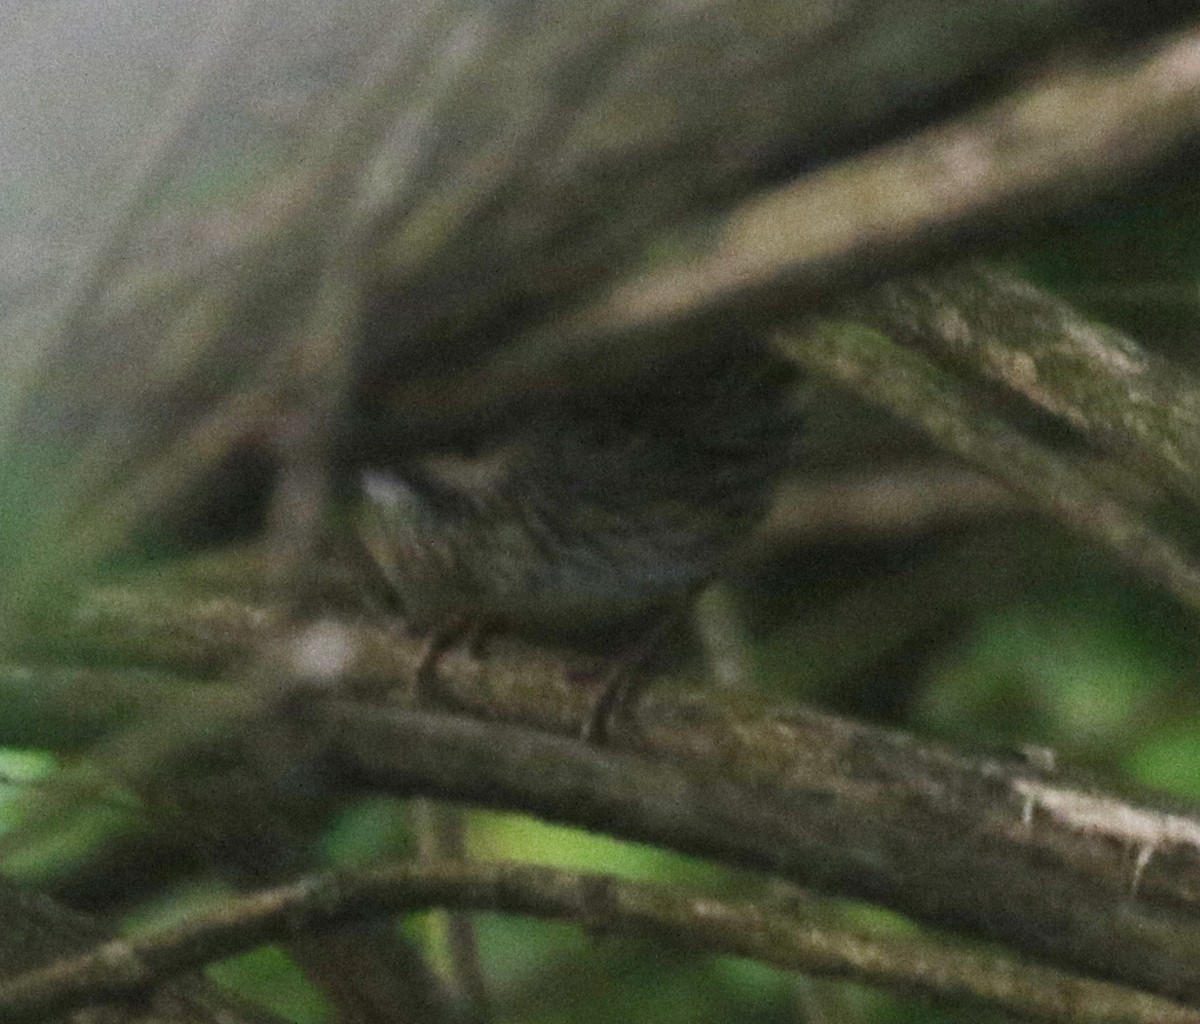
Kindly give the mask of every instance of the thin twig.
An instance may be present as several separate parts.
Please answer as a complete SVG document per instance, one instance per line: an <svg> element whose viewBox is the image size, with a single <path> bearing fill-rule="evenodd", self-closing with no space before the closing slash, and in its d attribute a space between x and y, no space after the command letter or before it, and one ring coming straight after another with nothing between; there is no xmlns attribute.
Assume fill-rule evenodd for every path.
<svg viewBox="0 0 1200 1024"><path fill-rule="evenodd" d="M832 926L817 926L752 902L682 894L676 890L599 875L582 875L544 867L458 863L419 867L407 865L318 876L242 898L181 925L107 943L86 954L31 971L0 985L0 1016L14 1024L27 1024L83 1006L141 995L178 974L269 942L384 913L405 913L436 906L495 911L571 921L604 933L641 937L716 954L755 958L780 968L881 986L909 994L1006 1010L1024 1019L1070 1024L1198 1024L1200 1012L1180 1004L1104 982L1084 979L1003 955L976 951L913 935L891 936Z"/></svg>

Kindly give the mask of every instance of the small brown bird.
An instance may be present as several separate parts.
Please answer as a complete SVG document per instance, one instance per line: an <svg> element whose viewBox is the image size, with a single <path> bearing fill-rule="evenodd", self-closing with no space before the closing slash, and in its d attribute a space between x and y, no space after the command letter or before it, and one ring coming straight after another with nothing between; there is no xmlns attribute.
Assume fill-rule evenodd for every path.
<svg viewBox="0 0 1200 1024"><path fill-rule="evenodd" d="M486 449L468 454L444 454L365 472L361 532L366 548L396 591L411 627L447 637L464 630L504 630L589 641L632 626L644 633L721 570L723 557L765 511L777 477L793 460L799 429L792 369L763 346L744 345L681 359L632 392L585 401L539 416ZM605 715L615 702L614 692L601 698ZM590 730L596 735L605 723L597 719Z"/></svg>

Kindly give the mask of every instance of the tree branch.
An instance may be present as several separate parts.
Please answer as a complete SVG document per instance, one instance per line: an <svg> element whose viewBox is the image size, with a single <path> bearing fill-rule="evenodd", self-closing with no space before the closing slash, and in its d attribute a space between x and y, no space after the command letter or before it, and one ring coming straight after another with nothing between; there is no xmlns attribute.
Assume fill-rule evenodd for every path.
<svg viewBox="0 0 1200 1024"><path fill-rule="evenodd" d="M936 924L987 936L1058 963L1190 1002L1200 1002L1200 972L1191 953L1200 937L1200 915L1188 881L1200 854L1200 821L1165 810L1136 805L1022 761L960 755L929 744L809 712L780 712L759 717L713 699L671 700L649 694L638 713L639 749L681 758L683 765L590 748L573 741L446 716L372 710L337 703L313 712L336 758L373 789L428 794L513 809L770 872L806 884L877 901Z"/></svg>
<svg viewBox="0 0 1200 1024"><path fill-rule="evenodd" d="M86 955L84 951L111 940L111 933L96 921L60 905L41 894L25 890L6 880L0 880L0 918L6 925L0 932L0 992L11 986L23 987L22 977L56 971L50 964ZM93 1017L97 1024L282 1024L277 1017L217 989L210 981L193 977L173 977L156 986L154 992L133 1007L112 1006L106 1014Z"/></svg>
<svg viewBox="0 0 1200 1024"><path fill-rule="evenodd" d="M1200 853L1200 822L1161 800L1132 802L1022 759L973 756L813 712L772 708L743 695L646 693L637 705L635 722L614 731L611 749L597 750L573 740L592 699L569 679L569 664L553 652L497 637L483 665L467 653L450 650L439 661L438 693L466 714L528 724L544 732L386 708L306 699L276 708L266 694L249 703L244 689L215 687L191 710L188 743L229 743L222 730L247 729L255 750L274 753L293 775L305 758L331 758L363 786L515 809L772 872L803 883L873 900L935 924L1011 944L1067 968L1084 970L1188 1002L1200 1003L1200 968L1191 952L1200 941L1200 917L1190 880ZM350 621L337 626L345 684L369 689L392 684L411 694L421 643L397 637L391 628ZM162 723L157 722L121 737L122 769L135 787L169 785L176 766L195 774L189 745L161 748ZM160 631L168 653L174 628L168 603L143 590L141 621L126 624L144 639L149 622ZM131 615L133 597L108 603L104 632L119 647L113 610ZM218 629L207 638L213 652L234 653ZM49 825L60 830L65 820L60 806ZM233 622L253 622L256 616L237 610ZM194 637L184 641L182 653L195 657ZM330 779L329 767L314 769L317 778Z"/></svg>
<svg viewBox="0 0 1200 1024"><path fill-rule="evenodd" d="M929 0L882 0L820 13L772 1L679 4L649 14L623 0L588 5L570 19L541 17L541 7L489 8L447 0L398 14L412 46L396 64L413 72L366 85L372 112L390 112L393 147L380 157L377 234L368 245L370 304L360 386L377 395L409 380L424 358L461 365L506 348L512 337L595 295L672 231L688 233L712 213L801 168L819 165L964 106L996 83L1101 26L1130 50L1155 29L1187 23L1186 4L1130 19L1112 2L1081 0L998 5L972 0L954 8ZM20 432L82 447L68 471L55 464L53 479L78 481L114 470L106 451L120 450L130 468L148 451L168 451L200 408L216 409L213 380L254 391L277 377L271 338L309 294L320 252L321 183L345 156L318 149L312 166L293 168L241 202L235 227L170 231L175 248L131 269L93 320L53 388L22 396L37 428ZM1079 99L1078 125L1113 126L1114 136L1080 138L1080 194L1165 155L1187 132L1189 66L1184 42L1165 44L1139 65L1100 65L1030 94L999 123L1044 141L1046 100ZM715 245L666 240L688 253L648 281L653 299L681 268L744 265L774 274L739 234L751 221L820 223L829 198L816 176L735 212ZM809 294L806 274L825 292L895 270L899 233L876 254L822 248L807 227L802 246L778 235L774 276L802 279L790 302ZM126 480L142 500L115 504L146 519L183 491L186 482L159 472L156 485ZM875 208L854 195L841 241L879 238L878 225L900 210ZM221 439L209 465L261 430L274 408L260 392L261 409ZM40 503L52 538L71 534L46 486ZM515 353L501 357L522 378L539 377L539 359ZM940 148L930 136L932 163L952 173L964 148ZM961 143L996 156L996 147L964 121ZM825 174L825 180L867 175L876 156ZM120 443L86 444L117 412ZM1066 168L1036 154L1067 193ZM155 376L130 380L125 366L155 365ZM925 175L919 142L904 166ZM1105 146L1102 172L1081 154ZM573 333L568 324L541 332L544 341ZM413 418L422 395L411 394L401 414ZM126 532L112 527L96 543L111 545ZM1022 223L1045 211L1022 201ZM1089 73L1103 97L1089 107ZM249 346L239 324L267 339ZM641 289L640 278L627 279L619 292ZM90 529L121 516L91 516ZM583 347L555 354L569 363ZM714 43L712 25L732 34ZM509 399L480 408L495 415ZM431 54L447 58L431 72Z"/></svg>
<svg viewBox="0 0 1200 1024"><path fill-rule="evenodd" d="M999 419L977 409L966 389L954 378L865 326L824 321L813 324L802 334L777 336L777 348L794 362L845 385L897 415L920 426L946 448L986 470L1059 521L1108 549L1129 567L1193 610L1200 610L1200 569L1186 552L1061 457L1031 441Z"/></svg>
<svg viewBox="0 0 1200 1024"><path fill-rule="evenodd" d="M1200 504L1200 380L1187 366L1151 352L1115 328L1088 320L1061 300L1024 281L996 269L977 264L956 268L930 278L895 281L841 304L847 315L871 325L897 342L949 361L956 367L997 382L1072 425L1090 439L1115 449L1143 472L1148 471L1196 504Z"/></svg>
<svg viewBox="0 0 1200 1024"><path fill-rule="evenodd" d="M1198 1024L1200 1011L1107 983L1086 980L998 954L979 952L916 936L895 937L807 923L793 912L761 903L682 894L676 890L599 875L581 875L548 868L519 865L446 863L434 866L403 865L316 876L236 900L178 926L112 942L0 984L0 1014L7 1022L31 1022L83 1006L142 995L182 972L262 945L385 913L405 913L435 907L514 913L567 921L607 935L631 936L716 954L749 957L780 968L881 986L903 993L1005 1010L1024 1019L1070 1024Z"/></svg>
<svg viewBox="0 0 1200 1024"><path fill-rule="evenodd" d="M422 379L395 394L394 404L413 420L447 418L458 424L531 399L529 395L573 391L584 380L590 389L616 374L635 376L681 345L694 345L732 321L742 333L769 326L834 295L954 256L989 239L1010 238L1014 230L1126 184L1135 175L1159 167L1200 136L1200 29L1162 41L1135 61L1121 60L1056 73L985 110L821 170L753 198L708 225L680 255L618 281L597 301L512 345L474 369L465 381L457 376L439 384ZM1063 136L1064 117L1079 130Z"/></svg>
<svg viewBox="0 0 1200 1024"><path fill-rule="evenodd" d="M1119 5L1095 3L956 4L954 35L897 32L898 46L877 46L902 16L946 19L944 2L892 0L863 18L861 5L838 6L826 22L794 4L747 9L742 0L654 7L604 0L529 32L545 5L486 5L448 0L419 6L415 69L432 54L462 57L396 109L394 151L374 154L391 176L361 280L325 283L372 291L363 380L387 392L426 360L486 369L488 380L463 392L490 414L580 372L596 387L607 353L700 342L735 315L747 329L773 323L807 303L1099 194L1116 178L1162 166L1197 132L1196 35L1161 42L1140 60L1059 73L985 114L888 146L897 112L943 115L956 87L1002 68L1016 51L1045 56L1057 29ZM295 747L298 720L302 753L346 768L362 783L528 810L866 896L924 919L1041 952L1048 959L1200 1004L1200 926L1188 878L1200 849L1196 819L1163 807L1129 802L1033 765L970 757L819 715L651 693L637 708L637 727L602 752L527 729L317 701L299 710L264 683L349 681L366 689L411 681L417 650L375 626L332 620L289 632L286 609L217 599L198 617L196 604L112 590L90 601L58 636L36 636L32 645L209 673L254 658L229 684L186 695L141 730L123 734L101 754L137 787L167 786L200 748L235 743L241 729L262 729L266 757ZM129 306L114 297L76 347L95 341L95 363L64 365L61 392L21 395L37 423L28 473L13 473L37 497L6 550L33 554L30 571L11 574L3 607L20 610L45 575L63 583L116 547L246 438L260 438L279 410L284 349L247 338L301 337L346 339L349 302L324 304L331 333L312 315L292 336L283 330L335 240L323 187L342 153L332 144L274 187L284 196L204 273L143 281ZM1103 492L1035 449L963 416L942 416L942 425L999 473L1014 460L1029 494L1197 608L1197 573L1182 554ZM449 654L440 665L444 693L470 713L573 734L589 696L572 687L558 655L500 645L485 667ZM747 202L713 226L702 221L769 183L855 152L866 142L886 145ZM421 391L387 393L410 416L446 420L446 395L424 382ZM628 268L683 222L661 274L631 275ZM170 354L147 381L128 373L149 344ZM1145 427L1110 417L1098 429L1146 445ZM703 26L719 11L739 30L715 47ZM1159 463L1182 490L1192 464L1165 452ZM35 458L46 435L69 450L46 466ZM384 117L389 79L362 109ZM513 104L507 85L527 82L529 103ZM1080 133L1060 135L1066 100ZM94 489L102 503L56 501ZM872 48L889 54L886 69L872 65ZM96 433L92 413L119 429ZM1179 394L1157 385L1155 402ZM894 201L863 202L876 189ZM717 158L697 160L717 140Z"/></svg>

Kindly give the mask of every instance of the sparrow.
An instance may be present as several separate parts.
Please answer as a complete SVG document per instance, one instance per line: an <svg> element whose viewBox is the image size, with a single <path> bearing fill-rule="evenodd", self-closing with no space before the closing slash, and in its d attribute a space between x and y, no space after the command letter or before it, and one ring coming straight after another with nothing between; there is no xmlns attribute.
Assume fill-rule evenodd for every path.
<svg viewBox="0 0 1200 1024"><path fill-rule="evenodd" d="M607 637L640 632L648 641L638 646L637 659L671 613L727 567L726 558L767 509L777 480L795 460L801 428L796 371L764 345L747 342L675 359L632 389L589 397L532 414L523 423L461 450L430 453L364 468L358 532L366 551L396 594L409 628L430 636L429 658L465 632L511 631L532 638L556 638L593 647ZM598 738L621 695L623 670L614 672L584 732Z"/></svg>

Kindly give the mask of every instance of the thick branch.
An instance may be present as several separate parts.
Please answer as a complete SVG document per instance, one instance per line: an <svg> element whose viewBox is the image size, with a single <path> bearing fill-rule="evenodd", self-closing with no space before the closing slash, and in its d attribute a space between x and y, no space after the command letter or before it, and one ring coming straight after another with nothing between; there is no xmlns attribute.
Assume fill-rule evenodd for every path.
<svg viewBox="0 0 1200 1024"><path fill-rule="evenodd" d="M1200 136L1200 30L1164 41L1136 62L1122 61L1059 73L981 112L817 172L750 200L704 230L683 255L624 278L598 301L511 346L476 369L466 383L456 379L437 387L423 381L395 398L408 417L478 417L528 397L529 390L572 390L583 379L592 388L607 375L641 372L666 350L701 339L733 321L743 333L778 321L833 295L953 256L987 238L1009 238L1014 230L1127 183L1134 174L1156 168ZM1064 119L1077 129L1064 136Z"/></svg>
<svg viewBox="0 0 1200 1024"><path fill-rule="evenodd" d="M1059 521L1108 549L1129 567L1191 609L1200 610L1200 569L1183 549L1061 457L1034 442L1000 420L975 407L966 389L950 376L866 326L819 320L802 333L778 336L777 348L798 364L854 389L858 394L924 429L943 446L992 474Z"/></svg>
<svg viewBox="0 0 1200 1024"><path fill-rule="evenodd" d="M1021 763L968 757L825 716L794 712L759 718L721 711L700 702L658 699L638 715L645 749L687 751L687 767L589 748L572 741L441 716L332 705L316 715L323 729L337 730L336 755L371 786L526 810L550 818L779 874L792 880L878 901L930 921L1003 941L1061 963L1194 1003L1200 1003L1200 972L1192 952L1200 940L1200 915L1188 880L1200 855L1200 821L1132 804Z"/></svg>
<svg viewBox="0 0 1200 1024"><path fill-rule="evenodd" d="M1185 366L1147 350L1115 328L1088 320L1062 301L1013 276L985 266L970 265L924 279L897 281L849 300L843 307L848 314L869 324L901 343L953 361L956 366L999 382L1071 424L1088 437L1114 447L1144 471L1149 470L1196 503L1200 501L1200 379Z"/></svg>
<svg viewBox="0 0 1200 1024"><path fill-rule="evenodd" d="M535 8L462 25L477 57L435 113L441 138L418 122L411 129L422 144L411 194L400 193L379 264L391 339L375 353L392 381L410 376L416 353L460 363L503 345L511 335L510 309L561 310L638 262L663 231L678 231L705 211L729 205L789 172L818 165L967 106L999 79L1006 80L1060 45L1089 36L1089 20L1114 15L1112 4L1091 2L991 5L973 0L948 7L928 0L895 0L817 9L769 0L686 3L649 11L621 0L606 0L549 20ZM1057 125L1130 125L1132 91L1110 93L1099 120L1090 119L1084 95L1070 94L1086 107L1050 110ZM1106 150L1100 167L1110 167L1149 135L1139 131L1128 146ZM1163 24L1179 24L1181 9L1161 12ZM656 275L658 297L679 295ZM1004 124L1024 140L1019 123ZM1126 22L1123 44L1134 46ZM614 303L606 323L621 316ZM1053 151L1064 140L1056 126Z"/></svg>
<svg viewBox="0 0 1200 1024"><path fill-rule="evenodd" d="M513 808L770 871L826 888L865 897L935 923L1006 942L1057 963L1200 1004L1200 968L1191 952L1200 945L1200 919L1191 880L1200 852L1200 823L1167 807L1129 802L1022 761L966 755L809 711L768 709L742 696L670 697L653 689L638 702L635 728L616 728L611 749L597 750L558 735L368 706L290 701L280 713L234 689L225 698L219 688L195 704L184 739L214 743L238 722L251 729L256 749L275 750L293 773L300 758L331 753L365 785ZM439 693L467 713L574 736L591 702L587 693L569 681L567 664L550 652L496 639L484 664L451 650L439 662ZM397 638L389 627L325 623L322 633L336 647L347 684L412 686L421 644ZM162 750L162 721L121 738L134 786L170 779L169 764L194 765L187 749ZM170 651L169 604L145 593L138 633L153 622ZM117 609L130 616L133 596L108 604L104 632L111 638ZM209 635L210 650L231 653L222 633ZM232 616L244 626L256 618L242 610Z"/></svg>

